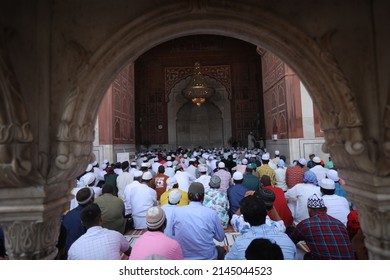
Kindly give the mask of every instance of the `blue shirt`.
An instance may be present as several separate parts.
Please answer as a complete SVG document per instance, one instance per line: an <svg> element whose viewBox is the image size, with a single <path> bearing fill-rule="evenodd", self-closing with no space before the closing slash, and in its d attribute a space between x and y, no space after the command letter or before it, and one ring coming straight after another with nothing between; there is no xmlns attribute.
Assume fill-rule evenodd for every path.
<svg viewBox="0 0 390 280"><path fill-rule="evenodd" d="M280 246L282 250L283 254L285 260L290 260L297 259L296 252L296 246L287 234L281 232L276 230L272 227L265 224L258 226L252 226L245 234L238 236L229 251L225 256L225 260L245 260L245 252L252 240L259 238L265 238L270 240L274 242Z"/></svg>
<svg viewBox="0 0 390 280"><path fill-rule="evenodd" d="M160 207L163 209L166 216L166 220L167 222L166 227L164 230L164 234L168 236L169 237L173 238L172 231L172 214L174 210L179 206L176 205L166 204Z"/></svg>
<svg viewBox="0 0 390 280"><path fill-rule="evenodd" d="M230 206L229 210L229 214L230 218L233 214L237 213L236 212L240 207L240 202L245 195L245 194L248 190L244 185L240 184L237 184L230 187L227 192Z"/></svg>
<svg viewBox="0 0 390 280"><path fill-rule="evenodd" d="M177 240L182 247L184 259L189 260L213 260L217 259L217 252L213 238L221 242L225 238L224 230L219 219L216 211L206 207L200 202L191 201L189 205L176 208L173 212L172 217L172 230L173 238Z"/></svg>
<svg viewBox="0 0 390 280"><path fill-rule="evenodd" d="M335 182L335 194L341 196L345 198L347 198L347 195L345 191L339 183L340 182Z"/></svg>
<svg viewBox="0 0 390 280"><path fill-rule="evenodd" d="M80 215L81 211L85 208L86 205L83 206L79 205L78 206L70 211L65 215L63 216L62 225L65 227L66 231L66 249L69 250L69 249L74 242L82 235L86 232L86 230L82 224L81 222Z"/></svg>

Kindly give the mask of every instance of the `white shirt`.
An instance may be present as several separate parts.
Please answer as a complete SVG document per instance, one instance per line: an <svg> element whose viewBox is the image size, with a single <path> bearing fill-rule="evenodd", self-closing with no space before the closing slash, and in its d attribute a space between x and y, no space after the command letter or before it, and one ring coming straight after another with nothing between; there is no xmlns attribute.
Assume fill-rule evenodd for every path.
<svg viewBox="0 0 390 280"><path fill-rule="evenodd" d="M232 225L234 230L239 233L242 234L246 233L250 228L251 227L249 223L244 220L244 216L242 215L233 214L230 224ZM281 232L285 232L286 228L283 220L276 221L272 220L267 214L266 219L266 224L272 227L277 231Z"/></svg>
<svg viewBox="0 0 390 280"><path fill-rule="evenodd" d="M277 168L277 166L271 159L268 163L269 167L270 167L274 170L278 169Z"/></svg>
<svg viewBox="0 0 390 280"><path fill-rule="evenodd" d="M131 210L130 197L131 194L130 189L134 186L142 184L140 182L135 180L136 181L134 181L126 186L124 192L124 199L125 211L125 215L131 214L132 212Z"/></svg>
<svg viewBox="0 0 390 280"><path fill-rule="evenodd" d="M327 214L339 220L346 226L347 226L347 217L350 212L349 204L347 199L343 197L333 194L335 195L323 195L322 197L327 208Z"/></svg>
<svg viewBox="0 0 390 280"><path fill-rule="evenodd" d="M116 179L118 191L118 197L124 201L124 192L125 188L128 184L132 183L134 179L134 175L131 173L125 171L122 174L118 175L117 179Z"/></svg>
<svg viewBox="0 0 390 280"><path fill-rule="evenodd" d="M197 169L194 165L190 165L185 171L190 174L196 178L197 178Z"/></svg>
<svg viewBox="0 0 390 280"><path fill-rule="evenodd" d="M135 229L147 229L146 220L146 216L147 210L153 206L157 205L157 192L145 184L141 184L137 184L131 187L129 191L129 204L131 211Z"/></svg>
<svg viewBox="0 0 390 280"><path fill-rule="evenodd" d="M174 176L178 182L179 188L180 189L186 192L188 192L189 187L191 183L195 181L196 179L195 177L188 173L183 171L177 171Z"/></svg>
<svg viewBox="0 0 390 280"><path fill-rule="evenodd" d="M170 167L168 167L165 169L165 173L164 174L170 177L173 177L175 175L175 171L174 168Z"/></svg>
<svg viewBox="0 0 390 280"><path fill-rule="evenodd" d="M217 160L215 159L211 160L209 160L208 159L207 164L211 169L212 171L216 169L217 167L216 162L217 164Z"/></svg>
<svg viewBox="0 0 390 280"><path fill-rule="evenodd" d="M196 178L195 182L199 182L200 183L204 186L205 192L209 190L210 188L209 184L211 177L212 176L206 175L202 175L197 179Z"/></svg>
<svg viewBox="0 0 390 280"><path fill-rule="evenodd" d="M322 167L321 165L317 165L313 167L309 170L316 174L317 180L319 184L323 178L324 179L326 178L326 174L328 170L329 169Z"/></svg>
<svg viewBox="0 0 390 280"><path fill-rule="evenodd" d="M168 236L169 237L173 238L172 229L172 214L178 206L176 205L172 205L168 203L160 207L163 209L166 216L166 220L167 222L166 227L164 230L164 234Z"/></svg>
<svg viewBox="0 0 390 280"><path fill-rule="evenodd" d="M99 181L104 181L104 175L107 173L99 168L95 167L94 168L94 173L96 178L95 185L95 186L97 185Z"/></svg>
<svg viewBox="0 0 390 280"><path fill-rule="evenodd" d="M275 187L279 187L280 188L284 190L282 191L287 191L288 189L288 187L286 183L286 168L282 168L278 167L275 171L275 175L276 181Z"/></svg>
<svg viewBox="0 0 390 280"><path fill-rule="evenodd" d="M87 232L77 239L71 246L68 252L68 260L121 260L121 253L126 252L129 248L130 244L123 235L116 231L107 229L100 226L95 226L88 229Z"/></svg>
<svg viewBox="0 0 390 280"><path fill-rule="evenodd" d="M300 222L305 219L309 218L307 206L308 199L311 195L316 194L319 198L322 195L319 187L313 184L307 183L308 184L302 183L298 183L293 188L286 190L285 197L288 203L288 205L293 215L294 220L293 223L296 226Z"/></svg>
<svg viewBox="0 0 390 280"><path fill-rule="evenodd" d="M134 167L130 169L129 172L130 173L134 175L137 170L138 172L138 169Z"/></svg>
<svg viewBox="0 0 390 280"><path fill-rule="evenodd" d="M159 173L158 172L158 169L161 164L158 162L153 162L152 165L152 169L155 174Z"/></svg>
<svg viewBox="0 0 390 280"><path fill-rule="evenodd" d="M120 168L116 168L115 167L114 172L119 175L123 173L123 170Z"/></svg>

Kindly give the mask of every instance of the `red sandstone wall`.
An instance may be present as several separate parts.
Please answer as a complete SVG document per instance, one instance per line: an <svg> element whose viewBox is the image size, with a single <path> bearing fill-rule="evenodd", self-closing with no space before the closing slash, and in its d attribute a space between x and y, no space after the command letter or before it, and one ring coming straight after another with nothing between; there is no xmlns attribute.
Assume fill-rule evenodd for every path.
<svg viewBox="0 0 390 280"><path fill-rule="evenodd" d="M273 54L265 50L261 50L262 60L263 86L266 139L271 139L273 134L277 134L278 139L297 138L303 138L302 115L301 105L300 84L299 77L281 60Z"/></svg>
<svg viewBox="0 0 390 280"><path fill-rule="evenodd" d="M114 81L107 90L107 93L103 100L99 110L99 144L103 145L116 144L135 144L134 115L134 67L132 63L123 68Z"/></svg>

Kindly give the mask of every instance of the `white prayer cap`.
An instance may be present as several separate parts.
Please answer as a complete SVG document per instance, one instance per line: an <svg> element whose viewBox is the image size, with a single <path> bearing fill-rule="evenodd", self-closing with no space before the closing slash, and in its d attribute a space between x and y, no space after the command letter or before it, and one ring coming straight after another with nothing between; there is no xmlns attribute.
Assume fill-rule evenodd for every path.
<svg viewBox="0 0 390 280"><path fill-rule="evenodd" d="M313 159L313 162L318 163L322 162L321 161L321 159L317 156L316 155Z"/></svg>
<svg viewBox="0 0 390 280"><path fill-rule="evenodd" d="M320 182L320 184L321 188L329 190L334 190L335 188L335 182L333 180L326 178L327 179L322 179Z"/></svg>
<svg viewBox="0 0 390 280"><path fill-rule="evenodd" d="M233 174L233 180L238 180L236 181L241 180L243 179L243 174L241 172L237 171Z"/></svg>
<svg viewBox="0 0 390 280"><path fill-rule="evenodd" d="M90 172L93 168L92 164L88 164L88 165L85 171L88 172Z"/></svg>
<svg viewBox="0 0 390 280"><path fill-rule="evenodd" d="M331 169L329 170L328 170L326 174L327 178L328 178L336 182L339 181L340 177L339 179L338 172L335 170Z"/></svg>
<svg viewBox="0 0 390 280"><path fill-rule="evenodd" d="M90 173L87 173L82 177L83 183L86 187L87 186L91 184L95 181L96 177L94 174L95 173L88 172Z"/></svg>
<svg viewBox="0 0 390 280"><path fill-rule="evenodd" d="M176 178L175 177L171 177L167 179L167 185L168 187L172 187L174 185L178 183Z"/></svg>
<svg viewBox="0 0 390 280"><path fill-rule="evenodd" d="M134 171L134 178L142 177L143 176L143 172L139 170L135 170L137 171Z"/></svg>
<svg viewBox="0 0 390 280"><path fill-rule="evenodd" d="M305 166L307 162L304 158L300 158L298 161L301 165Z"/></svg>
<svg viewBox="0 0 390 280"><path fill-rule="evenodd" d="M148 171L146 172L142 175L142 180L151 180L153 177L151 172Z"/></svg>
<svg viewBox="0 0 390 280"><path fill-rule="evenodd" d="M204 173L202 172L207 172L207 167L204 165L199 165L198 168L199 172Z"/></svg>
<svg viewBox="0 0 390 280"><path fill-rule="evenodd" d="M264 160L269 160L270 158L269 154L267 153L266 153L262 155L261 159Z"/></svg>
<svg viewBox="0 0 390 280"><path fill-rule="evenodd" d="M179 202L182 196L179 190L176 189L172 190L169 194L168 199L170 204L175 205Z"/></svg>

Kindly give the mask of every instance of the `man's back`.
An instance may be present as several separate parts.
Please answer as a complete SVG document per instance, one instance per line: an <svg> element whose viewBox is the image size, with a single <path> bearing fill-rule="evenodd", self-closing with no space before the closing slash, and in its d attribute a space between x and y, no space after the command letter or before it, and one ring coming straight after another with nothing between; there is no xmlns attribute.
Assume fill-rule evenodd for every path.
<svg viewBox="0 0 390 280"><path fill-rule="evenodd" d="M231 173L223 169L218 169L218 171L213 174L216 175L221 178L220 188L222 192L227 193L228 188L231 186L231 182L232 176L231 178Z"/></svg>
<svg viewBox="0 0 390 280"><path fill-rule="evenodd" d="M196 178L190 174L186 172L182 171L177 171L174 176L176 179L179 185L179 189L184 190L182 191L188 192L188 189L191 183L192 182L196 180Z"/></svg>
<svg viewBox="0 0 390 280"><path fill-rule="evenodd" d="M133 246L131 254L129 258L131 260L141 260L145 259L150 256L155 255L161 256L167 259L172 260L182 260L183 258L182 251L180 246L177 241L167 236L162 232L158 231L147 231L138 238L135 242Z"/></svg>
<svg viewBox="0 0 390 280"><path fill-rule="evenodd" d="M290 189L299 183L303 183L304 173L305 173L305 169L301 167L298 164L294 166L289 166L286 171L286 183L288 188Z"/></svg>
<svg viewBox="0 0 390 280"><path fill-rule="evenodd" d="M263 175L269 176L271 180L271 185L274 186L275 186L276 180L276 175L275 170L271 168L268 164L262 164L261 166L257 167L256 172L256 176L260 179L261 179Z"/></svg>
<svg viewBox="0 0 390 280"><path fill-rule="evenodd" d="M266 186L263 188L266 188L272 191L275 195L275 200L273 205L275 209L278 213L280 217L284 222L285 226L288 227L292 225L293 221L293 216L289 207L288 206L283 190L279 188L270 186ZM274 218L270 212L270 215L271 219L275 219L275 216Z"/></svg>
<svg viewBox="0 0 390 280"><path fill-rule="evenodd" d="M70 211L65 215L63 217L62 224L66 230L66 247L68 251L70 247L81 235L83 235L86 231L82 224L81 225L80 215L81 211L85 207L80 205Z"/></svg>
<svg viewBox="0 0 390 280"><path fill-rule="evenodd" d="M311 195L316 194L320 197L321 195L320 189L319 187L309 183L301 183L296 185L285 193L285 197L291 210L293 214L294 222L295 227L299 222L305 219L309 218L309 215L307 207L307 203L308 199Z"/></svg>
<svg viewBox="0 0 390 280"><path fill-rule="evenodd" d="M225 237L223 228L217 215L216 211L210 209L202 205L201 202L190 202L189 206L183 206L174 210L172 217L172 230L174 239L176 239L182 247L184 259L208 259L210 260L217 259L217 252L213 238L221 242Z"/></svg>
<svg viewBox="0 0 390 280"><path fill-rule="evenodd" d="M243 176L243 185L249 190L257 191L259 188L259 178L254 175L249 173L245 173Z"/></svg>
<svg viewBox="0 0 390 280"><path fill-rule="evenodd" d="M226 260L245 260L245 251L253 239L260 238L264 238L269 239L274 241L281 247L283 254L285 260L290 259L296 259L296 246L288 236L287 234L280 232L269 226L265 224L251 227L246 233L237 237L230 250L225 257Z"/></svg>
<svg viewBox="0 0 390 280"><path fill-rule="evenodd" d="M133 182L134 176L133 174L126 171L116 177L118 192L118 196L123 202L124 200L124 193L125 187L129 184Z"/></svg>
<svg viewBox="0 0 390 280"><path fill-rule="evenodd" d="M96 226L89 228L85 234L75 241L69 250L68 255L68 260L121 260L121 252L124 252L128 250L130 245L126 239L123 235L116 231L106 229L99 226Z"/></svg>
<svg viewBox="0 0 390 280"><path fill-rule="evenodd" d="M160 200L160 196L166 191L167 185L167 179L170 177L163 173L159 173L153 178L154 182L155 190L157 194L157 200Z"/></svg>
<svg viewBox="0 0 390 280"><path fill-rule="evenodd" d="M347 217L350 212L349 204L346 198L334 194L332 195L323 195L322 198L324 201L325 205L327 208L327 214L339 220L346 226L347 226Z"/></svg>
<svg viewBox="0 0 390 280"><path fill-rule="evenodd" d="M131 202L131 190L134 186L139 185L140 185L140 182L135 180L134 181L126 186L124 192L124 199L125 211L125 215L131 214L132 213Z"/></svg>
<svg viewBox="0 0 390 280"><path fill-rule="evenodd" d="M318 182L322 181L321 180L326 178L326 174L328 170L328 169L325 168L320 165L316 165L309 170L316 174Z"/></svg>
<svg viewBox="0 0 390 280"><path fill-rule="evenodd" d="M200 177L195 180L195 182L199 182L200 183L204 186L205 190L206 191L210 189L209 184L211 176L207 175L201 175Z"/></svg>
<svg viewBox="0 0 390 280"><path fill-rule="evenodd" d="M351 244L346 227L338 220L328 215L324 211L304 220L296 226L290 237L296 243L302 240L304 240L311 251L310 254L312 258L317 259L354 259L354 256Z"/></svg>
<svg viewBox="0 0 390 280"><path fill-rule="evenodd" d="M104 194L97 198L96 198L95 202L100 208L102 212L103 222L103 227L108 229L115 230L123 234L124 234L127 220L124 216L125 209L123 201L119 198L110 194Z"/></svg>
<svg viewBox="0 0 390 280"><path fill-rule="evenodd" d="M181 189L173 188L163 193L160 197L160 205L162 206L168 204L168 201L169 195L171 191L176 189L181 193L181 197L180 202L176 205L181 206L188 205L189 203L188 196L187 192L182 191Z"/></svg>
<svg viewBox="0 0 390 280"><path fill-rule="evenodd" d="M146 185L141 183L134 186L130 188L129 194L130 200L131 211L134 223L134 229L146 229L146 213L149 208L157 204L157 196L156 191Z"/></svg>
<svg viewBox="0 0 390 280"><path fill-rule="evenodd" d="M244 185L240 184L236 184L234 185L228 189L227 193L230 206L229 209L229 214L230 218L233 214L237 213L236 212L240 207L240 202L241 200L245 195L248 190Z"/></svg>

